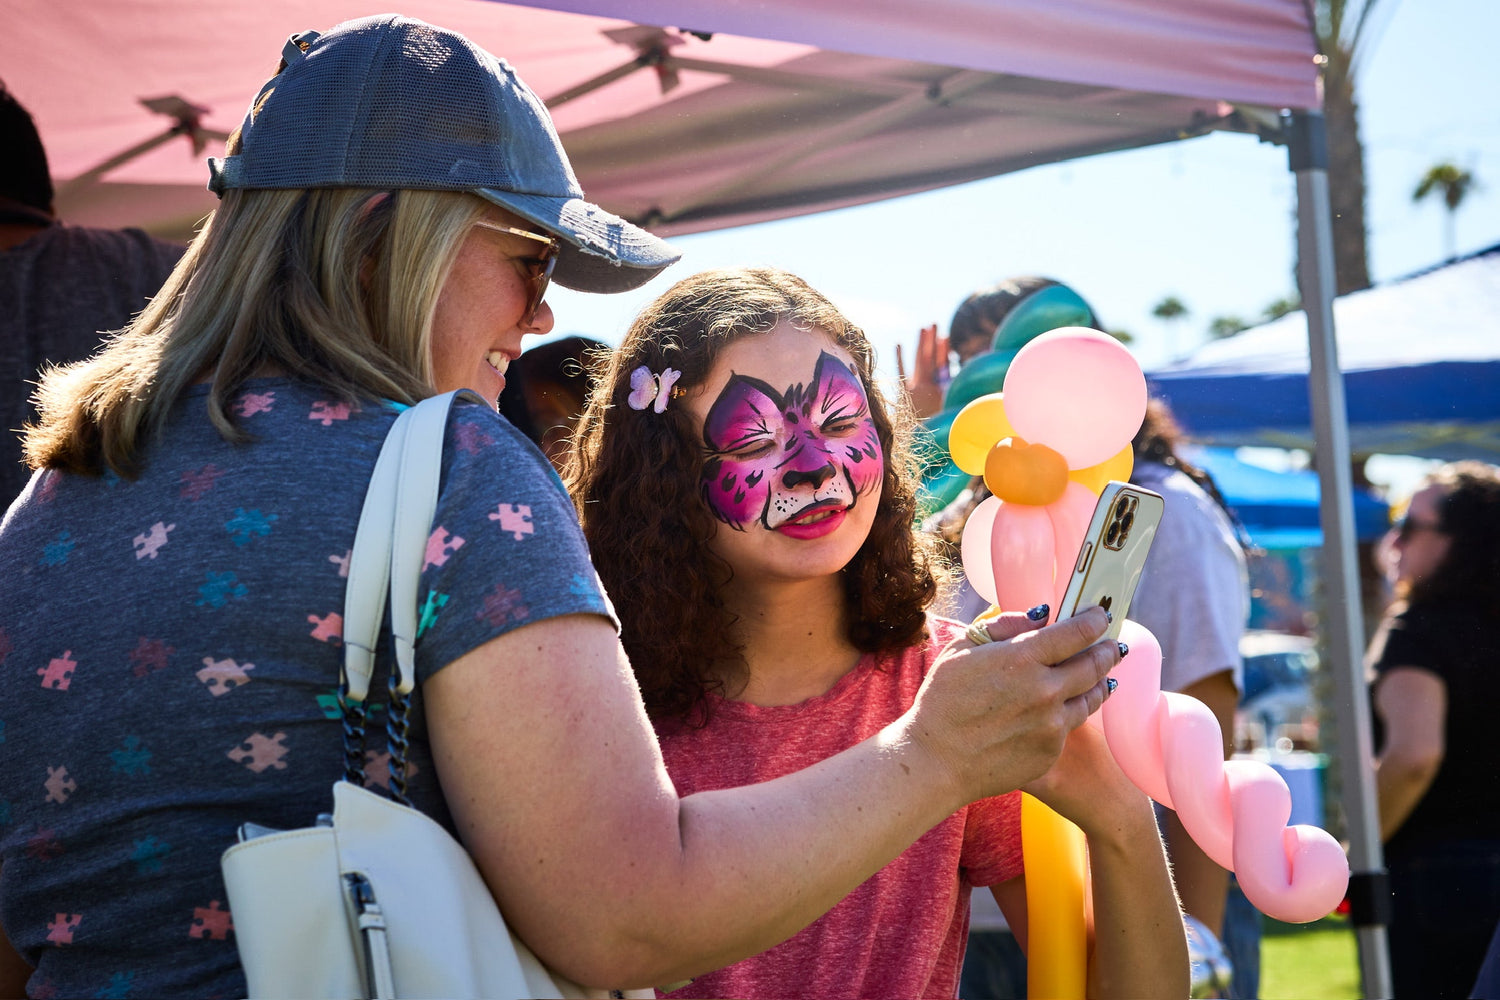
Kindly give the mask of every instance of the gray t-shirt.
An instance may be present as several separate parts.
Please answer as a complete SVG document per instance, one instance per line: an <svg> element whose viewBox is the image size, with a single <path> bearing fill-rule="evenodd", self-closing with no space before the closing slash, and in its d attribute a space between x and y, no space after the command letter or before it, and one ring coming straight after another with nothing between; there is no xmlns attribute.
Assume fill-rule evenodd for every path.
<svg viewBox="0 0 1500 1000"><path fill-rule="evenodd" d="M331 807L330 785L342 775L342 742L336 702L346 564L368 476L396 408L376 403L351 409L290 378L250 382L233 409L256 442L231 446L208 423L203 386L185 395L137 480L38 472L0 526L0 879L0 924L35 972L28 989L36 996L243 996L245 990L218 860L244 820L284 829L305 826ZM579 611L614 618L592 568L574 513L551 468L532 444L485 406L459 403L450 417L443 458L444 480L421 581L422 619L416 650L420 680L493 638L529 622ZM413 712L410 792L417 806L447 824L428 744L419 693ZM367 782L386 783L382 712L376 710L367 747ZM380 668L375 689L383 700L385 670Z"/></svg>
<svg viewBox="0 0 1500 1000"><path fill-rule="evenodd" d="M1242 690L1242 661L1237 647L1249 614L1249 583L1244 554L1228 516L1207 493L1182 472L1156 463L1139 462L1131 481L1164 496L1164 514L1127 616L1150 630L1162 648L1161 689L1177 692L1198 680L1223 671L1232 671L1236 688Z"/></svg>
<svg viewBox="0 0 1500 1000"><path fill-rule="evenodd" d="M155 239L138 229L106 230L57 225L42 231L14 247L0 252L0 506L8 505L25 484L30 474L21 463L19 428L35 417L29 401L39 370L46 361L61 364L80 360L92 354L100 344L100 332L122 328L156 294L185 248Z"/></svg>

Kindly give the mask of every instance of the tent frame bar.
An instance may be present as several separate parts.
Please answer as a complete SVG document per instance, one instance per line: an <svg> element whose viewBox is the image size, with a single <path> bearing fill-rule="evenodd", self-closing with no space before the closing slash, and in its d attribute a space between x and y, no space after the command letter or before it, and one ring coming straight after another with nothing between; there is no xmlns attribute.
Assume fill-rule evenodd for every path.
<svg viewBox="0 0 1500 1000"><path fill-rule="evenodd" d="M1354 526L1352 470L1343 376L1338 363L1333 310L1335 280L1325 119L1320 111L1295 111L1286 116L1281 134L1288 146L1290 169L1296 176L1297 204L1298 285L1307 319L1310 363L1309 388L1316 451L1315 460L1321 483L1320 518L1325 539L1320 551L1325 610L1319 625L1330 651L1338 732L1339 768L1349 839L1351 920L1356 930L1363 995L1376 998L1392 996L1386 928L1390 894L1383 859L1373 767L1374 754L1368 690L1363 671L1363 629Z"/></svg>

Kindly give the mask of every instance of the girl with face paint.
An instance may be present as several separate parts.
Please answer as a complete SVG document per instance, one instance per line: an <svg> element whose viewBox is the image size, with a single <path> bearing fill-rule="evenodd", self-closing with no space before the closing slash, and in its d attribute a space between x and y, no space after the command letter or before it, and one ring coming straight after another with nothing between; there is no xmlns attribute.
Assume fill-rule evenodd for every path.
<svg viewBox="0 0 1500 1000"><path fill-rule="evenodd" d="M1006 615L989 626L990 642L974 646L961 625L928 614L943 577L929 537L917 531L909 414L888 404L875 384L869 341L831 303L791 274L768 269L732 269L695 275L673 287L638 316L588 404L566 474L594 561L622 622L622 636L678 794L716 793L827 765L840 752L881 740L965 669L985 679L970 708L1021 699L1033 721L1062 705L1046 688L1082 661L1116 662L1122 651L1098 641L1106 616L1098 609L1047 627L1045 612ZM1091 995L1186 995L1188 966L1183 926L1149 803L1120 773L1095 730L1070 724L1044 753L1036 780L1002 781L938 821L821 917L758 956L702 973L671 997L953 997L963 956L970 887L991 886L1024 943L1026 922L1017 787L1031 791L1080 825L1090 839L1096 948L1091 961ZM829 860L810 850L809 877ZM726 871L725 879L756 879L754 871Z"/></svg>

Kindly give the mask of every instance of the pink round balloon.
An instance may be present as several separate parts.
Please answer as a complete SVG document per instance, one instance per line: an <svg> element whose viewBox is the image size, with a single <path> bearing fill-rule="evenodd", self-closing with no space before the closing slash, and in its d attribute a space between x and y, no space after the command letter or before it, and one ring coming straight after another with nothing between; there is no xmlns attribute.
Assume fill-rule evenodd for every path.
<svg viewBox="0 0 1500 1000"><path fill-rule="evenodd" d="M1110 459L1132 440L1144 417L1147 395L1145 379L1137 361L1119 341L1099 331L1078 327L1064 327L1039 336L1020 349L1006 373L1003 392L1006 415L1018 434L1030 443L1042 443L1062 453L1070 469L1082 469Z"/></svg>
<svg viewBox="0 0 1500 1000"><path fill-rule="evenodd" d="M1002 502L997 497L991 496L980 502L970 514L965 524L960 543L960 557L965 576L975 591L991 605L997 604L994 574L991 559L991 536L996 514Z"/></svg>
<svg viewBox="0 0 1500 1000"><path fill-rule="evenodd" d="M1050 601L1053 608L1058 608L1071 576L1071 572L1091 519L1098 497L1079 483L1069 481L1061 498L1045 507L1052 525L1054 550L1054 586Z"/></svg>
<svg viewBox="0 0 1500 1000"><path fill-rule="evenodd" d="M1022 611L1052 600L1054 551L1051 520L1043 507L1002 502L996 514L991 534L991 564L994 572L997 603L1005 611Z"/></svg>

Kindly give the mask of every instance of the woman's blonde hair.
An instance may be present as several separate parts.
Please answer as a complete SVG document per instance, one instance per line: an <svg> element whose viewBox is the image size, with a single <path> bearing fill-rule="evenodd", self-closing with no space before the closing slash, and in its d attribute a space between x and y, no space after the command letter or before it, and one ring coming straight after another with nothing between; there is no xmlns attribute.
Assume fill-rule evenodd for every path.
<svg viewBox="0 0 1500 1000"><path fill-rule="evenodd" d="M246 379L268 370L315 383L342 401L388 399L410 404L434 392L431 349L433 315L446 277L470 227L487 210L487 202L465 192L341 189L228 191L152 302L89 360L44 372L35 397L41 417L26 429L24 449L30 467L100 474L106 467L125 477L138 471L141 449L160 431L175 400L194 381L211 378L207 415L228 441L248 440L229 409Z"/></svg>

